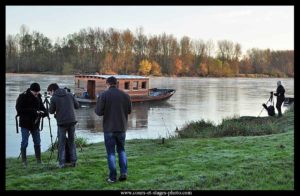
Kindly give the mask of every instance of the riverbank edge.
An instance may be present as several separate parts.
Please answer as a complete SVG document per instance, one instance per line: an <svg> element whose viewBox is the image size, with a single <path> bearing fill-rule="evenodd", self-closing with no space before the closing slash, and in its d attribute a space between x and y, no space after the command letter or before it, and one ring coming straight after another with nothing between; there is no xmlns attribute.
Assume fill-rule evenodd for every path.
<svg viewBox="0 0 300 196"><path fill-rule="evenodd" d="M22 168L20 161L16 158L6 158L6 190L116 190L151 190L155 189L166 190L294 190L294 110L281 118L280 129L285 128L281 133L257 136L243 136L212 138L188 138L142 139L129 140L126 142L129 176L126 182L118 182L112 185L105 182L107 175L107 167L105 147L103 142L92 144L82 148L77 147L78 157L78 166L74 168L57 169L56 165L55 152L49 163L39 167L35 163L34 156L29 156L29 165L27 169ZM44 162L48 160L51 152L47 152L42 155ZM290 119L284 122L284 118ZM62 179L66 183L61 183Z"/></svg>

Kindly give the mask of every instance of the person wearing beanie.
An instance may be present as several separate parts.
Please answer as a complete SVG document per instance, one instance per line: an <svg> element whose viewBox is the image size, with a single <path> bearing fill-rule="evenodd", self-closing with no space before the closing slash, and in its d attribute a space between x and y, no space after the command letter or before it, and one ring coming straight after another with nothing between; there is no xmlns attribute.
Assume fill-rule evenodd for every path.
<svg viewBox="0 0 300 196"><path fill-rule="evenodd" d="M20 150L21 150L22 163L25 168L27 165L27 161L26 150L28 145L28 141L30 133L31 133L33 139L34 145L35 156L38 164L42 163L41 158L41 146L40 131L39 127L41 118L48 116L48 113L42 102L40 91L40 85L37 83L32 83L28 89L19 95L16 101L16 105L15 107L17 112L17 116L19 116L19 126L21 127L21 131L22 137L21 146Z"/></svg>
<svg viewBox="0 0 300 196"><path fill-rule="evenodd" d="M282 103L283 103L285 99L285 94L284 96L285 90L282 84L281 85L281 81L278 81L277 84L277 88L276 93L273 94L276 96L277 96L276 107L276 108L278 112L278 117L281 117L282 115L281 109Z"/></svg>
<svg viewBox="0 0 300 196"><path fill-rule="evenodd" d="M30 90L36 92L40 92L40 85L37 83L32 83L30 86Z"/></svg>

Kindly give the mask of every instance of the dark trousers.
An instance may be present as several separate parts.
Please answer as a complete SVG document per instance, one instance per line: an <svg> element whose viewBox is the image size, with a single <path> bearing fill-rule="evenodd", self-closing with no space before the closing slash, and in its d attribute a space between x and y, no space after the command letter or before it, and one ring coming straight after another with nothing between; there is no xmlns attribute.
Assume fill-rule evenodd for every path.
<svg viewBox="0 0 300 196"><path fill-rule="evenodd" d="M70 159L72 164L76 163L77 159L76 149L75 140L75 127L76 126L72 125L67 127L59 126L58 127L58 148L59 160L59 164L60 166L64 166L66 162L66 157L65 159L66 153L65 149L66 141L66 134L68 134L68 145L70 152Z"/></svg>
<svg viewBox="0 0 300 196"><path fill-rule="evenodd" d="M277 99L276 106L278 112L278 116L282 116L281 108L282 104L284 101L284 99Z"/></svg>

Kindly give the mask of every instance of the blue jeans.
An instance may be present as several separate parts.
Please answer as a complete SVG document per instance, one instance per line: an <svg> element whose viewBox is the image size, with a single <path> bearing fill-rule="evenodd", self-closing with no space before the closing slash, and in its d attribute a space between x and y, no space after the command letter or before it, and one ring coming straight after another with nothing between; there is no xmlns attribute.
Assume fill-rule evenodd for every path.
<svg viewBox="0 0 300 196"><path fill-rule="evenodd" d="M75 141L75 127L74 125L66 127L58 126L58 148L59 165L64 167L66 159L65 158L66 154L65 150L66 138L66 133L68 133L68 146L70 150L70 159L71 163L76 163L77 159Z"/></svg>
<svg viewBox="0 0 300 196"><path fill-rule="evenodd" d="M114 132L116 133L108 132L104 132L105 147L106 147L108 165L110 173L109 174L109 178L112 180L116 180L117 176L116 164L115 149L117 149L118 156L119 160L119 165L121 174L127 174L127 159L125 149L124 147L125 145L126 132Z"/></svg>
<svg viewBox="0 0 300 196"><path fill-rule="evenodd" d="M30 132L30 130L26 128L21 127L22 139L21 144L21 148L26 149L28 145L28 141L30 133L31 133L33 140L35 146L39 146L41 142L40 135L40 130L38 129L35 130Z"/></svg>

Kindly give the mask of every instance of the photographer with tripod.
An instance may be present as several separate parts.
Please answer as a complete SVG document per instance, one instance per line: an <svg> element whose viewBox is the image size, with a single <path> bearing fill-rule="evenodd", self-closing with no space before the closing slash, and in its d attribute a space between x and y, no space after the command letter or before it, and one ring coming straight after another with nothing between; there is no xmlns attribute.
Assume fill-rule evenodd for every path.
<svg viewBox="0 0 300 196"><path fill-rule="evenodd" d="M58 129L57 133L58 139L58 150L59 164L59 168L65 168L66 159L65 154L66 156L65 144L66 146L66 132L68 135L68 146L70 150L70 156L71 166L75 168L77 159L75 141L75 124L77 123L74 109L79 109L79 103L72 94L64 89L60 88L56 83L51 83L47 89L48 93L52 96L50 100L49 113L54 114L55 112L55 116L57 123Z"/></svg>
<svg viewBox="0 0 300 196"><path fill-rule="evenodd" d="M277 96L276 106L278 113L278 117L281 117L282 115L281 109L282 103L283 103L285 99L285 94L284 96L285 90L283 86L282 85L280 80L279 82L278 80L277 85L276 93L273 94L276 96Z"/></svg>
<svg viewBox="0 0 300 196"><path fill-rule="evenodd" d="M41 98L40 89L40 85L37 83L32 83L28 89L24 92L18 96L16 103L17 116L19 116L19 125L21 128L22 139L21 146L21 154L23 166L27 168L27 160L26 149L28 145L28 141L30 133L31 133L33 139L34 145L35 156L38 164L42 163L41 162L41 146L40 131L39 127L41 118L47 117L48 113L44 106ZM18 128L17 131L18 133Z"/></svg>

